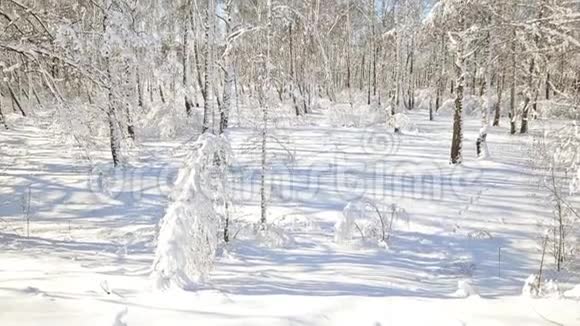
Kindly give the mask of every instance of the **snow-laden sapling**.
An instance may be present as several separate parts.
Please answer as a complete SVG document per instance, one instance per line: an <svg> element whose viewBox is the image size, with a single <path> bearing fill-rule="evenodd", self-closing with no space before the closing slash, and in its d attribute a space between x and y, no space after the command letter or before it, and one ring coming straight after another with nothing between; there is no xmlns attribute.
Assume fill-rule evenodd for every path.
<svg viewBox="0 0 580 326"><path fill-rule="evenodd" d="M166 289L171 286L186 289L194 287L198 282L203 281L213 267L214 260L219 240L218 232L220 223L219 216L214 205L216 196L216 184L224 184L224 168L216 168L216 164L224 165L228 162L231 151L224 138L207 133L200 136L194 145L192 153L188 155L183 166L179 172L171 198L171 202L161 223L153 268L152 276L156 289Z"/></svg>
<svg viewBox="0 0 580 326"><path fill-rule="evenodd" d="M576 123L552 132L546 132L543 136L536 139L533 149L533 158L532 165L538 170L540 177L540 184L548 193L547 200L553 208L552 216L539 222L541 237L542 250L550 254L554 259L555 266L558 271L566 268L574 259L579 249L578 244L578 227L580 220L580 214L575 203L575 197L578 192L578 177L580 169L580 155L577 154L580 147L580 131Z"/></svg>

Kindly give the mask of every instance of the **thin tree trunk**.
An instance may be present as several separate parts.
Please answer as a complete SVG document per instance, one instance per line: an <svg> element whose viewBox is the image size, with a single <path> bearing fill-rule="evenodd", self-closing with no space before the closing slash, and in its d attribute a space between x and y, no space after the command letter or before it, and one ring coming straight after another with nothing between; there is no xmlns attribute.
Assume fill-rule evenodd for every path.
<svg viewBox="0 0 580 326"><path fill-rule="evenodd" d="M2 111L3 103L3 95L0 87L0 123L6 128L4 129L9 129L4 115Z"/></svg>
<svg viewBox="0 0 580 326"><path fill-rule="evenodd" d="M267 148L268 126L268 110L266 100L267 93L269 89L270 79L270 61L272 18L272 0L267 0L267 21L268 19L267 40L266 59L264 65L265 74L261 92L262 104L261 102L262 108L263 126L262 130L261 167L260 192L261 196L261 208L260 223L264 228L267 221L267 205L266 182L267 160Z"/></svg>
<svg viewBox="0 0 580 326"><path fill-rule="evenodd" d="M205 69L204 92L205 96L202 129L202 133L208 132L210 128L210 120L209 122L210 115L214 116L211 94L211 86L213 75L213 60L214 36L213 38L215 12L214 7L215 0L208 0L208 6L206 14L206 39L205 62Z"/></svg>
<svg viewBox="0 0 580 326"><path fill-rule="evenodd" d="M126 60L125 65L125 83L124 87L125 97L125 111L127 126L127 132L132 141L136 141L136 136L131 109L132 109L132 105L134 98L134 94L132 90L134 90L131 83L131 73L132 69L129 60Z"/></svg>
<svg viewBox="0 0 580 326"><path fill-rule="evenodd" d="M12 100L18 109L20 113L23 117L26 117L27 115L23 109L23 108L14 91L11 86L7 83L7 86Z"/></svg>
<svg viewBox="0 0 580 326"><path fill-rule="evenodd" d="M191 20L189 15L193 14L192 12L193 8L193 4L189 1L187 1L186 16L184 19L183 44L183 60L182 64L183 68L183 77L184 99L185 108L187 116L189 117L192 115L193 103L191 96L193 92L191 84L191 53L190 46Z"/></svg>
<svg viewBox="0 0 580 326"><path fill-rule="evenodd" d="M228 48L227 47L230 45L226 45L226 54L225 52L223 57L224 63L224 85L222 107L220 111L220 134L222 134L227 127L229 123L229 117L231 110L232 97L233 87L234 78L233 77L234 71L233 66ZM231 25L231 18L232 20L231 11L231 0L227 0L225 4L224 12L224 16L226 23L226 39L230 34L232 30Z"/></svg>
<svg viewBox="0 0 580 326"><path fill-rule="evenodd" d="M298 104L297 97L295 91L297 80L296 81L295 62L294 48L293 33L293 25L294 24L290 23L288 33L289 38L290 68L290 75L291 79L290 88L290 95L292 99L295 112L296 116L300 116L301 112L300 108Z"/></svg>
<svg viewBox="0 0 580 326"><path fill-rule="evenodd" d="M511 72L512 74L511 78L510 101L510 109L509 113L510 125L510 134L516 134L516 116L515 111L516 91L516 87L517 79L516 81L517 65L517 61L516 63L517 57L516 50L517 50L515 38L516 37L515 28L513 31L512 54L511 52L512 58L512 68Z"/></svg>
<svg viewBox="0 0 580 326"><path fill-rule="evenodd" d="M528 132L528 124L529 112L531 105L532 100L531 99L531 95L533 84L533 75L535 68L535 59L532 58L529 66L528 89L525 93L524 103L523 106L520 133L524 134Z"/></svg>
<svg viewBox="0 0 580 326"><path fill-rule="evenodd" d="M456 45L457 47L455 66L455 72L457 81L457 85L455 91L455 107L453 127L453 131L450 162L453 164L462 164L463 123L462 119L465 73L464 42L461 36ZM463 18L460 18L460 26L463 26Z"/></svg>
<svg viewBox="0 0 580 326"><path fill-rule="evenodd" d="M104 57L105 61L108 86L108 104L107 117L109 129L110 147L112 158L114 168L115 167L119 166L121 162L120 152L121 146L121 138L118 120L117 120L115 101L113 91L113 82L114 80L112 75L110 58L109 58L108 54ZM103 18L103 30L106 32L108 28L108 16L106 12Z"/></svg>
<svg viewBox="0 0 580 326"><path fill-rule="evenodd" d="M492 90L493 66L492 66L494 51L492 43L492 35L489 31L487 36L488 42L488 56L486 73L485 78L485 89L482 85L480 96L483 96L484 90L486 94L487 99L485 107L481 107L481 128L476 142L477 158L485 158L489 155L487 143L487 139L489 124L489 116L492 109L492 105L493 94Z"/></svg>
<svg viewBox="0 0 580 326"><path fill-rule="evenodd" d="M503 90L505 81L505 77L502 73L501 79L499 78L498 77L497 94L497 98L498 96L497 102L495 106L495 110L493 126L498 127L496 126L500 126L501 112L501 107L503 96Z"/></svg>

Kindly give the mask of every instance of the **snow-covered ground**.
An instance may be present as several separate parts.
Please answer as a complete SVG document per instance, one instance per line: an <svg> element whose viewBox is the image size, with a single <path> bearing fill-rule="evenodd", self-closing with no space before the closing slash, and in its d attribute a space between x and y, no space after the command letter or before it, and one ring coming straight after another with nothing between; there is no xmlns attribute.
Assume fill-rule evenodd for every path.
<svg viewBox="0 0 580 326"><path fill-rule="evenodd" d="M269 221L284 228L295 240L284 248L263 246L251 241L237 240L221 255L208 283L196 291L162 292L151 291L150 275L157 224L163 214L169 191L189 139L143 142L127 168L112 173L105 163L91 169L76 151L67 151L52 133L27 121L19 121L13 130L0 132L0 325L15 325L279 325L580 325L580 302L570 298L531 299L520 296L524 280L539 268L537 221L552 214L527 159L529 137L509 136L505 128L493 128L489 136L490 160L475 160L475 142L480 120L470 117L466 122L464 164L458 167L448 165L451 117L444 115L429 123L426 112L411 113L419 132L396 135L382 125L370 128L332 128L323 110L310 116L309 126L282 127L273 129L269 175L270 192ZM334 224L340 219L346 203L365 197L385 206L395 203L406 210L409 219L398 221L388 249L366 245L346 245L333 242ZM235 127L228 132L236 157L230 184L234 191L234 220L258 221L260 169L255 131ZM459 281L468 281L481 295L467 298L454 297ZM579 281L572 274L560 285L565 291ZM105 150L95 153L95 161L108 159Z"/></svg>

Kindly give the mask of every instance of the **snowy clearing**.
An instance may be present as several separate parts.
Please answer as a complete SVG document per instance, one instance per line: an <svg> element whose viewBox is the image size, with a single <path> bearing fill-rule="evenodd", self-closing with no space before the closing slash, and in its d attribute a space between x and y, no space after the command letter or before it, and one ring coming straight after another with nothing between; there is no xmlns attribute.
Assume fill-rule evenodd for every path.
<svg viewBox="0 0 580 326"><path fill-rule="evenodd" d="M536 272L540 257L535 239L536 222L547 210L525 157L527 138L511 137L502 128L493 130L490 140L494 158L485 161L469 160L459 168L447 164L448 116L441 116L434 123L418 118L420 134L396 135L380 127L362 129L325 127L325 111L312 115L316 129L280 128L274 131L281 144L274 146L271 172L270 218L276 225L283 226L294 239L286 248L269 248L251 241L235 240L220 256L208 283L196 291L155 292L150 279L157 223L162 216L170 185L179 165L181 142L143 143L139 162L119 172L114 178L91 173L74 158L74 153L62 152L46 130L24 124L12 131L0 131L0 140L11 163L2 174L1 198L3 216L0 237L0 325L20 325L113 325L117 316L129 325L186 325L192 322L216 325L379 325L510 325L514 323L529 325L576 324L580 321L580 302L561 298L532 299L519 296L526 276ZM386 205L394 202L405 208L409 219L396 221L388 249L365 243L338 244L333 241L334 226L347 202L364 197ZM231 174L236 219L252 221L260 209L254 149L246 147L252 131L234 128L227 133L237 158ZM26 235L21 198L14 197L29 187L31 200L30 237ZM454 298L460 280L468 280L479 292L480 297ZM466 153L475 153L473 145L477 130L476 120L467 120Z"/></svg>

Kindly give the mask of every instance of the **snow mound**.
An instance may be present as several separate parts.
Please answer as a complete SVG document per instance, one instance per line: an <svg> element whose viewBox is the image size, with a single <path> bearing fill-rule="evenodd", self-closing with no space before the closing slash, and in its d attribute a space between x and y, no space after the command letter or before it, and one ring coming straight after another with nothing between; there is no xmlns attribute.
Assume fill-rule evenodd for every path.
<svg viewBox="0 0 580 326"><path fill-rule="evenodd" d="M580 299L580 283L570 290L564 292L564 296L568 298L571 298Z"/></svg>
<svg viewBox="0 0 580 326"><path fill-rule="evenodd" d="M126 320L128 312L128 308L126 306L124 309L117 313L114 321L112 325L113 326L128 326Z"/></svg>
<svg viewBox="0 0 580 326"><path fill-rule="evenodd" d="M462 298L475 297L479 298L479 291L473 286L472 286L468 280L459 280L458 283L458 288L453 294L454 297Z"/></svg>

